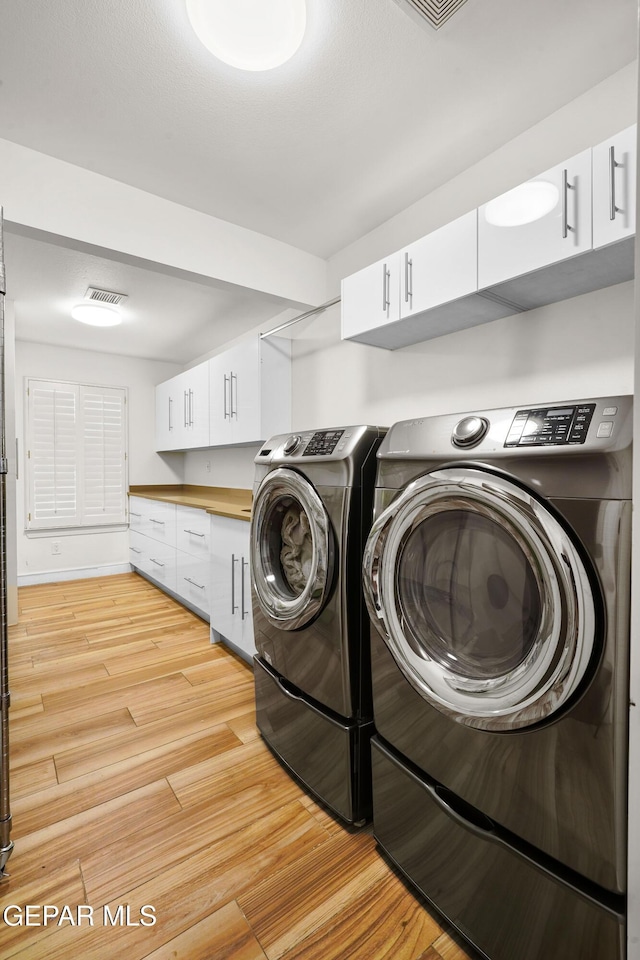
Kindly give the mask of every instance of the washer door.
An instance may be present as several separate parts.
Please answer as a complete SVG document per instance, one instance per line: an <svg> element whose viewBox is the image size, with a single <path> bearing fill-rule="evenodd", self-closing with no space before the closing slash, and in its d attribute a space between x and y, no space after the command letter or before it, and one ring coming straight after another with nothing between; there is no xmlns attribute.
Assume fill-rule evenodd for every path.
<svg viewBox="0 0 640 960"><path fill-rule="evenodd" d="M542 721L560 708L577 689L591 661L595 640L595 609L591 583L577 548L553 514L531 493L503 477L472 467L451 467L413 481L374 523L364 554L364 587L369 613L405 677L424 698L457 721L475 727L494 730L513 730Z"/></svg>
<svg viewBox="0 0 640 960"><path fill-rule="evenodd" d="M268 474L259 487L254 498L251 537L251 554L252 576L256 599L263 614L272 625L285 630L295 630L311 622L321 611L328 597L333 575L333 534L329 518L320 498L311 484L304 476L290 469L280 468Z"/></svg>

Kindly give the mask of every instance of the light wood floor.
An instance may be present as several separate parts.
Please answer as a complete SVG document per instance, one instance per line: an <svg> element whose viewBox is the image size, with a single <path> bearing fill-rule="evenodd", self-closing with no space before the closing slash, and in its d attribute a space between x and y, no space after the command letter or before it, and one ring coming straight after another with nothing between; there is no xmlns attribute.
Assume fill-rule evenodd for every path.
<svg viewBox="0 0 640 960"><path fill-rule="evenodd" d="M289 778L259 739L253 713L253 674L248 666L220 645L210 646L207 625L135 574L20 588L20 623L10 629L12 803L14 852L7 866L11 877L0 884L0 907L32 905L31 926L10 926L0 912L0 957L27 960L266 960L465 960L466 955L406 889L377 852L371 831L348 832L332 819ZM93 927L86 910L82 924L42 925L42 906L62 908L92 907ZM119 924L104 925L104 903ZM156 915L154 926L139 923ZM118 905L130 905L128 919Z"/></svg>

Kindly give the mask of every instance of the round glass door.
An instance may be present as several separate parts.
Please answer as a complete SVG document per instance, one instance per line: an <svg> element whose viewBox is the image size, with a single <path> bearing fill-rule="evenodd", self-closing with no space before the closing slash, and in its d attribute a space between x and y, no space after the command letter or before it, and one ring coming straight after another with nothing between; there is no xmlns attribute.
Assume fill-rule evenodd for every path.
<svg viewBox="0 0 640 960"><path fill-rule="evenodd" d="M555 712L576 690L590 662L595 642L595 612L591 583L577 549L554 515L531 493L504 478L475 468L446 468L412 482L374 523L365 551L364 568L365 594L370 614L405 677L424 698L462 723L488 729L514 729L536 723Z"/></svg>
<svg viewBox="0 0 640 960"><path fill-rule="evenodd" d="M254 499L251 541L251 555L252 577L257 601L263 613L272 624L282 629L295 630L314 619L325 604L331 584L333 565L333 541L330 523L322 502L311 484L301 475L290 469L280 468L268 474L258 489Z"/></svg>

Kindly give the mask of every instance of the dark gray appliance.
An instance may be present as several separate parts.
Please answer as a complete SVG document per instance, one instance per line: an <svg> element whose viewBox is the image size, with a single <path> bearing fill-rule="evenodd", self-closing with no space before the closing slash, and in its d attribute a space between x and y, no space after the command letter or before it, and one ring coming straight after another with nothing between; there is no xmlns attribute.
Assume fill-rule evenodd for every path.
<svg viewBox="0 0 640 960"><path fill-rule="evenodd" d="M381 847L442 914L491 960L620 960L625 954L626 824L632 424L632 398L619 396L411 420L392 427L380 449L374 522L364 554L364 586L372 624L372 672L376 737L372 743L374 833Z"/></svg>
<svg viewBox="0 0 640 960"><path fill-rule="evenodd" d="M362 592L361 571L363 548L371 524L377 450L385 432L378 428L360 425L278 436L265 443L257 455L251 530L251 568L253 611L256 650L255 673L257 724L267 744L296 777L342 819L352 824L364 823L371 814L370 738L373 733L369 641L369 623Z"/></svg>
<svg viewBox="0 0 640 960"><path fill-rule="evenodd" d="M3 210L0 206L0 878L5 875L5 868L14 846L10 838L11 824L9 778L9 708L10 704L8 662L7 617L7 566L6 523L6 482L7 468L5 414L5 342L4 301L6 292L5 275L3 231Z"/></svg>

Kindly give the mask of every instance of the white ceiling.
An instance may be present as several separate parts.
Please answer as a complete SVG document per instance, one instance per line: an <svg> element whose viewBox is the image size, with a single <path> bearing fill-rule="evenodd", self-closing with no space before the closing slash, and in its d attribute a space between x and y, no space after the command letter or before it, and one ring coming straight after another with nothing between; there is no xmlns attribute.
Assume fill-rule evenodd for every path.
<svg viewBox="0 0 640 960"><path fill-rule="evenodd" d="M2 0L0 43L0 130L2 137L278 239L327 258L635 58L637 0L469 0L439 32L418 26L393 0L307 0L308 30L299 52L287 65L264 74L242 73L215 60L193 36L181 0ZM62 304L89 283L130 293L131 323L121 330L122 353L187 361L252 326L287 306L248 292L216 289L197 278L162 277L155 271L62 246L50 250L42 238L9 233L6 239L7 270L15 302L19 337L105 349L105 332L81 331L64 316ZM134 323L133 304L141 311Z"/></svg>

